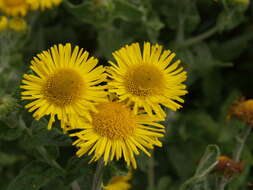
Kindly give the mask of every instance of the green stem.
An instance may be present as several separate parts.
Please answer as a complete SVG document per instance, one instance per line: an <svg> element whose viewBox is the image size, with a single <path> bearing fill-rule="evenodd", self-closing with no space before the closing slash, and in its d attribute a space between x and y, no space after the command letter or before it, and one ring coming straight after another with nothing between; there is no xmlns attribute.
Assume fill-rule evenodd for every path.
<svg viewBox="0 0 253 190"><path fill-rule="evenodd" d="M102 158L98 161L96 170L94 175L92 187L92 190L101 190L102 181L104 168L104 163Z"/></svg>
<svg viewBox="0 0 253 190"><path fill-rule="evenodd" d="M200 42L216 33L218 30L218 26L216 26L199 35L195 37L191 38L187 40L181 44L179 44L179 48L190 46Z"/></svg>
<svg viewBox="0 0 253 190"><path fill-rule="evenodd" d="M184 28L185 16L183 15L181 16L180 14L178 20L177 36L177 43L183 43L184 39Z"/></svg>
<svg viewBox="0 0 253 190"><path fill-rule="evenodd" d="M80 186L77 181L78 180L73 181L71 184L72 190L81 190Z"/></svg>
<svg viewBox="0 0 253 190"><path fill-rule="evenodd" d="M50 158L48 154L46 149L44 149L46 148L42 146L38 146L37 148L36 146L36 149L43 157L46 162L52 166L60 170L64 173L65 173L65 170L54 160Z"/></svg>
<svg viewBox="0 0 253 190"><path fill-rule="evenodd" d="M252 127L251 126L247 126L246 130L242 132L244 133L241 134L241 136L237 137L237 146L234 153L234 158L233 156L234 161L239 162L240 160L241 155L246 141L252 129Z"/></svg>
<svg viewBox="0 0 253 190"><path fill-rule="evenodd" d="M220 181L220 182L218 186L218 190L224 190L225 188L225 187L229 181L229 179L223 176Z"/></svg>
<svg viewBox="0 0 253 190"><path fill-rule="evenodd" d="M247 139L250 134L250 133L252 129L252 127L251 126L247 126L246 128L245 126L245 129L241 134L236 137L237 141L236 148L234 152L233 160L236 162L239 162L240 160L241 155ZM226 186L231 180L232 179L225 176L223 176L220 181L220 182L218 186L218 190L224 190Z"/></svg>
<svg viewBox="0 0 253 190"><path fill-rule="evenodd" d="M149 190L153 190L155 188L155 184L154 177L155 179L154 168L154 154L152 151L151 156L148 162L148 175L147 173L148 177L147 175L148 179L148 188Z"/></svg>

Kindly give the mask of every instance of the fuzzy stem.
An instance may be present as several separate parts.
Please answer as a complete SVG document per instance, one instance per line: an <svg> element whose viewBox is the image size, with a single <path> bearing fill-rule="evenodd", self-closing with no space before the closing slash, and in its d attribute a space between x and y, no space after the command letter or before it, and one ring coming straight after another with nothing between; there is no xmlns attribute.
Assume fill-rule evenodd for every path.
<svg viewBox="0 0 253 190"><path fill-rule="evenodd" d="M155 185L155 181L154 180L155 176L154 171L154 159L153 155L154 157L154 152L152 152L151 156L148 162L148 175L147 173L148 177L147 175L148 181L148 189L152 189L150 190L154 189Z"/></svg>
<svg viewBox="0 0 253 190"><path fill-rule="evenodd" d="M178 22L177 34L177 38L175 39L177 39L177 43L183 43L184 39L184 27L185 17L186 16L182 15L183 16L179 15Z"/></svg>
<svg viewBox="0 0 253 190"><path fill-rule="evenodd" d="M236 137L237 141L236 150L235 148L233 159L235 162L239 162L240 160L241 155L246 141L251 131L252 126L247 126L243 132L241 134ZM232 179L224 176L223 176L218 186L218 190L224 190L226 186L231 180Z"/></svg>
<svg viewBox="0 0 253 190"><path fill-rule="evenodd" d="M95 173L93 179L92 190L101 190L102 178L103 178L104 164L104 163L102 158L98 161Z"/></svg>
<svg viewBox="0 0 253 190"><path fill-rule="evenodd" d="M218 27L216 26L199 35L195 37L193 37L187 40L181 44L180 43L179 48L190 46L194 44L198 43L211 36L217 32L218 31Z"/></svg>
<svg viewBox="0 0 253 190"><path fill-rule="evenodd" d="M218 186L218 190L224 190L225 188L225 187L229 181L229 179L223 176L220 181L220 182Z"/></svg>
<svg viewBox="0 0 253 190"><path fill-rule="evenodd" d="M243 132L241 136L237 137L237 145L236 149L234 153L234 158L233 156L234 161L239 162L240 160L241 155L246 141L250 133L252 128L251 126L247 126L246 130L244 131Z"/></svg>
<svg viewBox="0 0 253 190"><path fill-rule="evenodd" d="M71 184L72 190L81 190L80 186L77 181L78 180L73 181Z"/></svg>

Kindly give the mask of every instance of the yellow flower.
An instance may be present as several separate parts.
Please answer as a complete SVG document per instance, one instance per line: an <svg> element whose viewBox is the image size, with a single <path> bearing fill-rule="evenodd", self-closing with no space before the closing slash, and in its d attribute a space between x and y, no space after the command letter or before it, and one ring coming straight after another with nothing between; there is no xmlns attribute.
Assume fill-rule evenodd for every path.
<svg viewBox="0 0 253 190"><path fill-rule="evenodd" d="M129 172L127 176L116 176L114 177L110 180L108 185L104 186L101 187L105 190L129 190L131 188L131 184L128 183L128 182L131 178L132 176L130 172Z"/></svg>
<svg viewBox="0 0 253 190"><path fill-rule="evenodd" d="M46 115L50 115L50 119L48 125L48 129L51 129L52 124L55 120L55 114L61 122L61 126L64 130L68 129L66 125L73 126L78 126L79 117L85 117L90 121L91 117L89 113L90 110L95 111L95 107L94 103L103 101L106 96L102 86L98 86L99 83L103 82L106 77L103 66L96 67L98 60L92 57L88 59L89 53L76 46L72 52L70 43L64 46L60 44L61 45L51 47L51 49L38 54L31 63L31 68L36 74L25 74L23 77L21 88L26 90L21 93L23 100L32 100L32 102L24 106L29 109L29 112L35 111L33 115L37 120Z"/></svg>
<svg viewBox="0 0 253 190"><path fill-rule="evenodd" d="M80 157L86 153L89 155L94 154L91 162L102 158L106 164L115 158L118 160L123 156L128 166L132 165L135 169L137 166L135 156L139 154L139 149L149 156L151 156L147 149L153 149L153 145L162 146L161 142L157 139L162 136L163 138L164 128L161 124L155 123L155 119L144 114L135 115L130 109L123 104L118 102L112 102L108 101L97 105L98 113L92 113L92 122L85 122L82 126L83 129L79 132L70 135L78 138L73 144L80 148L79 149L76 154Z"/></svg>
<svg viewBox="0 0 253 190"><path fill-rule="evenodd" d="M26 15L29 8L29 6L26 0L0 0L0 10L6 14L6 15L13 16L20 16L18 15L24 16Z"/></svg>
<svg viewBox="0 0 253 190"><path fill-rule="evenodd" d="M21 18L17 17L10 19L9 24L9 28L14 30L17 31L23 31L27 29L27 24L25 20Z"/></svg>
<svg viewBox="0 0 253 190"><path fill-rule="evenodd" d="M238 119L247 123L252 126L253 126L253 99L246 100L242 99L239 99L241 100L236 101L234 105L230 108L229 113L230 116L234 116L238 118Z"/></svg>
<svg viewBox="0 0 253 190"><path fill-rule="evenodd" d="M174 63L170 65L171 61L175 56L175 54L168 50L162 52L162 46L156 44L151 46L150 43L144 43L143 55L138 42L124 47L119 50L114 52L113 55L117 63L109 62L112 67L109 67L108 72L112 80L108 82L109 90L110 92L114 92L118 94L121 101L127 101L128 105L133 105L134 112L137 113L139 108L143 108L149 115L153 115L153 111L158 117L164 118L166 115L160 105L162 105L175 111L181 107L178 103L182 103L185 101L179 97L187 93L185 84L181 84L187 79L186 73L181 66L179 68L180 61L178 60Z"/></svg>
<svg viewBox="0 0 253 190"><path fill-rule="evenodd" d="M8 20L6 16L0 16L0 32L6 30L8 27Z"/></svg>
<svg viewBox="0 0 253 190"><path fill-rule="evenodd" d="M31 6L32 9L35 10L39 9L44 10L50 8L52 8L54 6L59 6L61 4L62 0L27 0L27 1Z"/></svg>

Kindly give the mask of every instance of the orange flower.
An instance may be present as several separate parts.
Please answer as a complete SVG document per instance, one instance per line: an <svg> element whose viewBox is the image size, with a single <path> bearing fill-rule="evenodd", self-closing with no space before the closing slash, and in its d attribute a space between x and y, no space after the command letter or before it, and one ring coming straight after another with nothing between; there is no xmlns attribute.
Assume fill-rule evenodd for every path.
<svg viewBox="0 0 253 190"><path fill-rule="evenodd" d="M218 160L219 161L217 165L215 167L215 171L216 171L223 174L226 177L231 177L236 174L238 174L242 172L244 168L243 169L243 164L240 162L236 162L229 158L230 157L224 156L220 156Z"/></svg>
<svg viewBox="0 0 253 190"><path fill-rule="evenodd" d="M230 108L229 112L229 116L234 116L240 120L247 123L248 124L252 126L253 126L253 99L245 100L244 98L240 98L242 99L237 100L234 105Z"/></svg>

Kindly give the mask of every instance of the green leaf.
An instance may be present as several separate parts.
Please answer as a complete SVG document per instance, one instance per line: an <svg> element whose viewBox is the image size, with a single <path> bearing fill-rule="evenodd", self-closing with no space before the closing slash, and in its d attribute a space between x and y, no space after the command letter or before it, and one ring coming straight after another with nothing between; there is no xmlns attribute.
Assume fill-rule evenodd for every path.
<svg viewBox="0 0 253 190"><path fill-rule="evenodd" d="M47 164L43 162L35 161L31 163L22 170L19 174L11 183L8 187L7 190L38 190L45 185L55 178L61 175L61 173L58 169L54 168L52 168Z"/></svg>
<svg viewBox="0 0 253 190"><path fill-rule="evenodd" d="M219 26L219 30L220 32L233 29L234 28L243 22L245 19L244 15L240 13L226 12L222 12L222 14L221 12L217 21L217 25Z"/></svg>
<svg viewBox="0 0 253 190"><path fill-rule="evenodd" d="M0 164L1 166L5 166L9 165L10 166L23 159L25 158L22 156L13 155L2 152L0 152Z"/></svg>
<svg viewBox="0 0 253 190"><path fill-rule="evenodd" d="M24 143L28 145L27 146L35 147L40 146L66 146L71 145L71 139L66 135L57 129L48 130L47 127L47 121L44 119L42 119L38 121L36 120L33 121L30 128L32 135L27 136L25 140L24 138Z"/></svg>
<svg viewBox="0 0 253 190"><path fill-rule="evenodd" d="M11 127L4 122L2 121L0 121L0 139L7 140L7 141L11 141L16 139L23 135L23 129L19 127L16 128L16 127L11 128Z"/></svg>
<svg viewBox="0 0 253 190"><path fill-rule="evenodd" d="M68 161L66 169L67 173L67 174L64 181L65 181L65 184L68 184L74 181L75 180L77 180L82 188L83 189L91 189L93 175L95 171L96 167L95 169L96 164L89 164L89 158L85 157L86 158L79 158L75 156L74 156Z"/></svg>
<svg viewBox="0 0 253 190"><path fill-rule="evenodd" d="M93 25L98 27L102 27L104 28L108 26L116 19L121 19L125 21L132 21L136 22L136 21L141 19L143 14L143 12L140 8L129 2L124 0L120 0L106 1L105 3L99 4L101 3L98 4L94 1L85 1L79 5L75 5L66 0L65 3L69 11L78 18L82 20L82 21Z"/></svg>
<svg viewBox="0 0 253 190"><path fill-rule="evenodd" d="M148 18L148 22L145 22L145 23L147 30L148 35L150 40L155 43L156 41L156 40L160 34L160 30L165 26L164 24L157 15L152 15L151 15L149 20Z"/></svg>
<svg viewBox="0 0 253 190"><path fill-rule="evenodd" d="M157 187L156 189L159 190L168 190L168 188L169 188L172 181L170 177L168 176L164 176L160 178L158 182Z"/></svg>
<svg viewBox="0 0 253 190"><path fill-rule="evenodd" d="M69 183L67 186L64 181L64 180L61 179L63 178L58 177L57 178L50 182L42 188L44 189L42 190L51 190L53 186L53 190L74 190Z"/></svg>
<svg viewBox="0 0 253 190"><path fill-rule="evenodd" d="M143 15L143 10L140 8L129 2L125 0L115 0L113 1L114 3L113 16L116 18L121 18L122 20L129 21L133 21L135 22L142 19Z"/></svg>
<svg viewBox="0 0 253 190"><path fill-rule="evenodd" d="M182 144L178 144L175 148L175 146L169 146L167 154L169 161L173 166L173 168L175 171L177 176L181 178L179 179L187 179L188 176L191 175L195 168L196 164L196 159L194 153L196 154L196 152L193 152L192 149L195 146L191 143L187 143L187 145L186 146L183 142Z"/></svg>
<svg viewBox="0 0 253 190"><path fill-rule="evenodd" d="M112 52L118 49L126 43L130 41L126 38L124 38L123 32L114 27L109 27L105 29L100 31L98 34L99 52L99 54L106 56L104 57L111 58L112 56Z"/></svg>
<svg viewBox="0 0 253 190"><path fill-rule="evenodd" d="M217 58L224 61L230 61L235 59L239 57L246 49L250 43L250 39L251 41L253 39L253 35L251 31L252 30L248 30L244 33L239 35L229 39L230 40L220 42L218 41L213 41L210 45L210 46L212 49L212 51L216 58Z"/></svg>
<svg viewBox="0 0 253 190"><path fill-rule="evenodd" d="M104 168L103 181L104 184L108 184L112 177L119 176L127 176L129 171L129 170L126 166L126 165L119 162L112 162L109 164Z"/></svg>
<svg viewBox="0 0 253 190"><path fill-rule="evenodd" d="M166 17L167 19L167 26L173 29L177 29L182 20L184 24L184 28L185 32L189 33L195 30L198 25L200 22L200 18L196 4L195 0L188 1L190 0L172 0L168 1L164 1L166 2L162 8L161 6L161 10ZM181 20L180 22L178 21Z"/></svg>
<svg viewBox="0 0 253 190"><path fill-rule="evenodd" d="M108 11L108 7L102 6L104 7L96 7L93 1L84 1L83 3L76 5L73 4L67 0L65 2L65 3L68 10L75 16L79 19L86 23L88 23L97 26L104 26L109 24L107 23L112 21L111 20L110 16L111 16Z"/></svg>
<svg viewBox="0 0 253 190"><path fill-rule="evenodd" d="M245 21L245 11L247 10L247 6L241 6L236 3L235 3L230 0L222 0L222 3L224 7L224 9L219 15L217 21L217 26L218 26L220 31L222 32L223 31L230 30L236 27L244 21Z"/></svg>

